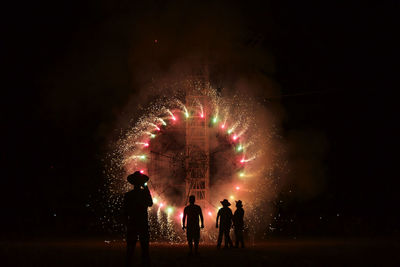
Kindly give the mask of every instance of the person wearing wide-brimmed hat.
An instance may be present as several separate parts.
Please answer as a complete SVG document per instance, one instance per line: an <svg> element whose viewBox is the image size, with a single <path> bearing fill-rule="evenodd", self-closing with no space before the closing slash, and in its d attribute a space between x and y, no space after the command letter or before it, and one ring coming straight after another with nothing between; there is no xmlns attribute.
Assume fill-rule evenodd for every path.
<svg viewBox="0 0 400 267"><path fill-rule="evenodd" d="M233 219L233 224L235 236L235 247L238 248L240 243L242 248L244 248L243 229L244 231L244 212L243 205L241 200L237 200L239 201L236 201L236 211L234 212Z"/></svg>
<svg viewBox="0 0 400 267"><path fill-rule="evenodd" d="M134 189L126 193L124 197L124 214L126 219L127 233L127 266L131 266L133 263L133 258L136 244L138 237L141 245L142 256L142 260L145 265L150 264L149 249L149 236L148 213L147 209L153 205L152 197L148 188L147 184L149 177L137 171L127 177L128 182L134 186Z"/></svg>
<svg viewBox="0 0 400 267"><path fill-rule="evenodd" d="M232 247L233 247L233 244L229 234L230 233L230 229L232 225L232 217L233 217L231 209L228 207L231 205L227 199L222 200L224 201L220 201L223 207L219 209L216 220L216 228L218 228L218 221L220 218L219 228L219 232L217 246L218 250L221 246L223 235L225 238L225 244L224 248Z"/></svg>

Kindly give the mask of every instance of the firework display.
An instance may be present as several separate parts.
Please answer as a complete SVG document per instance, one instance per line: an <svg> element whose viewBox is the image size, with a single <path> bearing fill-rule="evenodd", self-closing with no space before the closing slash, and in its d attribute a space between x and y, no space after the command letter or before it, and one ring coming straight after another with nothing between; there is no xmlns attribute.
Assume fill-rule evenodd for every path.
<svg viewBox="0 0 400 267"><path fill-rule="evenodd" d="M264 107L251 98L241 95L224 95L208 85L195 80L189 80L184 82L181 90L176 90L174 94L157 99L144 110L142 114L114 145L113 150L109 155L106 173L108 178L106 186L107 190L107 214L102 217L103 224L118 232L122 225L119 214L123 193L131 189L126 180L127 175L137 170L150 176L148 184L155 205L149 209L152 240L164 240L174 242L184 241L181 225L183 208L187 203L188 196L192 194L196 195L196 202L202 207L206 228L202 235L204 239L215 240L215 218L222 199L229 199L234 207L235 200L242 200L246 211L246 233L251 237L264 232L271 220L278 176L277 171L281 166L275 145L277 134L273 124L268 125L267 114ZM189 177L204 177L208 179L189 179ZM200 144L206 141L207 150ZM193 181L198 181L198 186L193 185ZM202 136L199 140L192 136ZM206 131L197 132L205 127ZM192 125L205 126L200 128Z"/></svg>

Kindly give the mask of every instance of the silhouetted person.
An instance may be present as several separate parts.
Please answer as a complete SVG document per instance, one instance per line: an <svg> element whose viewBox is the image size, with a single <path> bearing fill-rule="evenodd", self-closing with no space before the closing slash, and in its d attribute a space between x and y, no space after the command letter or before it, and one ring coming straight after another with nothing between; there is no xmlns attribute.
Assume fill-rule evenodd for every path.
<svg viewBox="0 0 400 267"><path fill-rule="evenodd" d="M227 201L229 200L224 199L221 203L223 206L218 212L216 220L216 228L218 228L218 220L220 217L219 230L218 241L217 246L218 250L221 246L222 240L223 235L225 239L225 244L224 248L228 248L229 243L229 247L233 247L233 245L229 235L230 229L232 225L232 217L233 217L231 209L228 206L232 205Z"/></svg>
<svg viewBox="0 0 400 267"><path fill-rule="evenodd" d="M127 258L126 262L127 266L132 266L137 239L140 241L142 254L142 261L144 265L150 265L149 248L149 236L148 213L147 209L153 205L152 198L148 188L145 184L149 179L149 177L140 173L141 172L137 171L127 177L128 182L134 185L134 189L126 193L124 197L124 214L126 219L127 233Z"/></svg>
<svg viewBox="0 0 400 267"><path fill-rule="evenodd" d="M235 247L238 248L240 243L242 248L244 248L243 229L244 231L244 219L243 221L244 216L244 212L242 202L243 201L240 200L236 201L236 211L234 212L233 219L233 224L235 236Z"/></svg>
<svg viewBox="0 0 400 267"><path fill-rule="evenodd" d="M193 250L193 242L194 240L195 250L195 254L197 254L198 250L200 235L199 216L200 217L201 223L201 228L204 228L204 224L202 211L200 206L194 204L195 202L195 197L196 196L192 195L189 198L189 205L185 207L182 220L182 229L186 229L188 245L189 245L190 255L192 254ZM185 227L185 220L187 216L187 224Z"/></svg>

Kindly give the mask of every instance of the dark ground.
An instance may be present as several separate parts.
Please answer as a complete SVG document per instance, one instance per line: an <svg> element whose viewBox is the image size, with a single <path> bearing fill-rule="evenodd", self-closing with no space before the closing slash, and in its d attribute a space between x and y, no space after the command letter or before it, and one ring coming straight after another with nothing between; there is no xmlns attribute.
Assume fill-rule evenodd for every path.
<svg viewBox="0 0 400 267"><path fill-rule="evenodd" d="M400 261L399 251L400 245L399 241L384 239L307 239L303 240L273 240L249 245L246 249L217 250L214 244L205 245L201 244L200 255L196 257L188 257L186 245L171 245L164 243L151 243L151 252L153 266L282 266L397 266ZM124 243L120 242L105 243L99 240L81 240L77 241L45 241L18 243L1 243L1 252L2 266L123 266L124 260ZM137 256L140 251L136 251Z"/></svg>

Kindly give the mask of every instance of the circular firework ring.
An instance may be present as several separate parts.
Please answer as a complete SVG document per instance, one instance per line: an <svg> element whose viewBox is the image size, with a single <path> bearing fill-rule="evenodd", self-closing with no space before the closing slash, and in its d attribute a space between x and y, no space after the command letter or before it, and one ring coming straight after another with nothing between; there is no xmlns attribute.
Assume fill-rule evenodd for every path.
<svg viewBox="0 0 400 267"><path fill-rule="evenodd" d="M185 89L183 94L177 93L174 97L163 98L150 105L143 114L117 143L116 148L111 155L111 162L108 170L109 208L117 211L121 205L122 194L130 189L130 185L126 182L126 176L138 169L150 177L148 184L154 203L149 212L151 235L153 240L166 240L172 242L179 242L185 240L181 228L183 209L187 203L189 195L194 194L197 202L202 206L206 227L202 239L215 240L215 228L209 227L214 225L216 215L222 199L227 199L235 204L234 200L242 200L246 209L246 220L253 234L268 224L264 216L255 210L265 209L265 204L273 200L272 196L274 192L273 171L278 165L271 150L274 133L273 126L263 125L265 113L260 112L260 105L249 98L242 98L236 95L229 98L221 96L208 85L205 89ZM110 222L110 216L104 216L104 221L122 226L114 214Z"/></svg>

